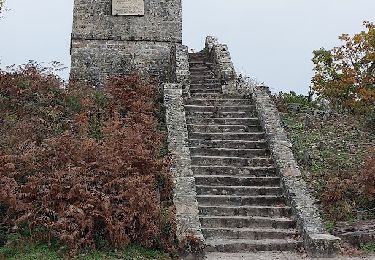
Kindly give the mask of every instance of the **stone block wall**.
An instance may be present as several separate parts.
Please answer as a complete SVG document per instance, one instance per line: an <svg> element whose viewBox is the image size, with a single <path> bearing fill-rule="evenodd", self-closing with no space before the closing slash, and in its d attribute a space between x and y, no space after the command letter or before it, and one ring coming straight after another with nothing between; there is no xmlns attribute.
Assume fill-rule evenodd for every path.
<svg viewBox="0 0 375 260"><path fill-rule="evenodd" d="M292 145L288 138L284 129L281 124L281 120L276 107L269 94L269 88L261 86L250 86L243 82L238 82L238 84L243 85L243 89L249 90L253 98L262 126L265 131L267 140L281 178L283 187L286 193L286 196L294 214L296 216L297 224L302 234L306 251L312 258L327 258L334 257L339 250L340 244L340 239L327 233L325 229L317 207L307 185L302 176L299 168L292 151Z"/></svg>
<svg viewBox="0 0 375 260"><path fill-rule="evenodd" d="M74 7L71 53L72 64L71 69L71 79L87 80L97 86L102 85L108 76L124 74L136 73L163 81L168 77L171 56L171 48L182 43L182 21L181 0L145 0L145 16L112 16L111 0L75 0Z"/></svg>
<svg viewBox="0 0 375 260"><path fill-rule="evenodd" d="M220 44L216 38L211 36L206 37L204 52L205 51L209 61L212 62L213 70L217 78L221 80L222 87L223 93L228 94L232 92L235 87L236 75L235 69L233 65L230 53L227 45L223 44Z"/></svg>
<svg viewBox="0 0 375 260"><path fill-rule="evenodd" d="M201 229L201 225L199 219L199 214L195 182L195 178L191 169L191 160L188 139L188 134L183 97L182 83L167 83L163 85L164 93L164 103L166 110L166 120L168 131L168 148L173 159L173 163L171 169L174 179L175 186L174 191L174 202L176 209L177 238L181 243L187 236L192 235L203 243L204 239Z"/></svg>

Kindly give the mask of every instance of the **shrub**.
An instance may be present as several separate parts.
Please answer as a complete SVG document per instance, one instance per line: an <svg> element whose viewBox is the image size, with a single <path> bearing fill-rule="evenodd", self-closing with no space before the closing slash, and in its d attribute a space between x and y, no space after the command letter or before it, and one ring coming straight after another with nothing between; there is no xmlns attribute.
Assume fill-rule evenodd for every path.
<svg viewBox="0 0 375 260"><path fill-rule="evenodd" d="M369 156L365 161L362 168L359 173L354 175L345 177L333 175L329 176L325 190L322 194L321 198L326 212L336 220L343 220L356 217L356 214L352 211L359 209L372 210L375 206L375 148L369 150Z"/></svg>
<svg viewBox="0 0 375 260"><path fill-rule="evenodd" d="M285 113L288 112L288 105L293 104L297 104L305 108L317 108L318 106L318 102L316 101L311 100L311 97L300 94L296 94L295 92L291 91L289 93L285 93L281 92L280 91L278 95L274 95L273 98L278 109L278 111Z"/></svg>
<svg viewBox="0 0 375 260"><path fill-rule="evenodd" d="M375 78L374 74L375 48L375 25L369 22L364 22L366 30L351 37L347 34L340 35L339 39L343 41L343 45L336 47L331 50L321 49L314 51L313 62L315 66L314 70L315 74L312 80L314 89L318 95L329 100L334 107L339 108L344 108L357 113L363 114L374 110L375 104Z"/></svg>
<svg viewBox="0 0 375 260"><path fill-rule="evenodd" d="M112 78L104 90L96 90L78 83L72 83L65 89L56 77L42 71L33 65L28 65L20 70L12 73L0 72L0 113L0 132L4 138L0 143L0 206L4 211L1 216L1 227L6 227L6 233L24 233L32 240L38 242L50 242L55 239L70 250L70 254L76 254L82 249L108 246L118 248L134 243L149 247L157 247L168 250L174 250L175 238L174 210L172 200L173 185L168 169L169 161L167 157L161 157L159 151L164 140L163 134L157 130L158 122L154 114L157 107L155 101L158 94L155 87L142 81L137 76Z"/></svg>
<svg viewBox="0 0 375 260"><path fill-rule="evenodd" d="M369 155L365 162L363 167L360 173L360 180L362 184L361 187L362 187L361 191L367 200L375 203L375 148L374 148L369 151Z"/></svg>

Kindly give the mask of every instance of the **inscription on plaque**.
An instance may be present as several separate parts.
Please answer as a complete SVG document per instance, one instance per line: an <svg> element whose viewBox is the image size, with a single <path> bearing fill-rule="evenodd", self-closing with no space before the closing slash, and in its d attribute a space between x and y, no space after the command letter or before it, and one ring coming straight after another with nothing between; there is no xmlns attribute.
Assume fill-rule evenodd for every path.
<svg viewBox="0 0 375 260"><path fill-rule="evenodd" d="M143 16L144 14L144 0L112 0L112 15L127 16Z"/></svg>

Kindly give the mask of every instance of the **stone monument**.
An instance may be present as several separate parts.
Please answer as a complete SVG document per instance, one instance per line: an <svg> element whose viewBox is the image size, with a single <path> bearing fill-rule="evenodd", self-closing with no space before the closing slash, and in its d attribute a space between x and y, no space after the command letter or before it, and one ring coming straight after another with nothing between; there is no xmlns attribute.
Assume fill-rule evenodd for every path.
<svg viewBox="0 0 375 260"><path fill-rule="evenodd" d="M87 80L99 88L109 76L135 73L162 81L166 80L170 66L171 50L177 45L181 45L182 39L182 14L181 0L74 0L73 26L71 44L71 79Z"/></svg>

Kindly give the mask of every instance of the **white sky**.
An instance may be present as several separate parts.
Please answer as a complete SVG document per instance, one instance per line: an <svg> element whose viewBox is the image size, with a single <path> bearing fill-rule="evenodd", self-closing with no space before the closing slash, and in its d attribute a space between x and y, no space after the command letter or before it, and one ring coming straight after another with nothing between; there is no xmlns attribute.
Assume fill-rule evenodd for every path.
<svg viewBox="0 0 375 260"><path fill-rule="evenodd" d="M266 83L275 91L286 91L293 90L299 93L307 93L311 78L313 65L311 61L313 50L322 47L330 48L340 43L336 38L343 32L352 34L363 30L362 24L364 20L375 21L375 0L217 0L183 0L184 28L183 27L184 44L196 50L202 49L206 35L218 36L220 42L228 44L236 70ZM70 61L69 50L72 19L73 0L7 0L8 11L4 13L0 23L0 59L2 67L13 64L22 64L30 60L35 60L47 64L52 61L59 61L69 67ZM68 70L60 74L65 78L68 74Z"/></svg>

